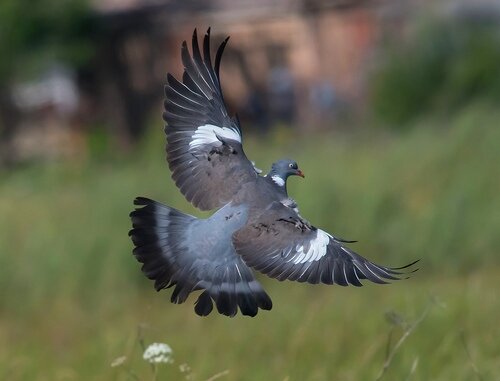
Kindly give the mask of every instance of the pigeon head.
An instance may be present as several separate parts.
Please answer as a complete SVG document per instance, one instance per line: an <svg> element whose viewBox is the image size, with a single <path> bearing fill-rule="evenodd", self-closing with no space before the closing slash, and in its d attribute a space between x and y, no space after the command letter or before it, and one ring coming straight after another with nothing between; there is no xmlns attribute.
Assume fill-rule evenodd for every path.
<svg viewBox="0 0 500 381"><path fill-rule="evenodd" d="M282 159L272 164L271 170L269 173L269 175L276 184L280 186L284 186L288 177L291 176L296 176L305 177L302 171L298 167L297 163L295 161L288 159Z"/></svg>

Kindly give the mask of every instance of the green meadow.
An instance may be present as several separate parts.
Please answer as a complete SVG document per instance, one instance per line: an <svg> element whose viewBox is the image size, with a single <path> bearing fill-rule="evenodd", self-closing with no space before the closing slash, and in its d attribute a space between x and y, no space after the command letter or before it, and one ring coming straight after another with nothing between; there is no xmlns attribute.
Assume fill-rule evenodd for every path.
<svg viewBox="0 0 500 381"><path fill-rule="evenodd" d="M133 198L139 195L153 198L198 216L204 216L188 204L172 182L164 158L162 125L155 125L136 151L126 155L91 154L76 161L26 165L11 172L0 172L0 380L8 380L276 380L494 380L500 378L500 298L500 232L500 111L477 105L464 109L452 117L423 118L402 133L369 126L360 129L298 135L281 128L266 136L245 135L246 153L264 171L276 158L289 157L296 159L307 178L291 178L288 192L298 201L302 215L316 225L346 239L359 240L350 247L377 263L398 267L420 257L419 270L409 279L386 285L365 284L365 288L314 286L260 278L275 304L271 312L261 311L255 319L239 316L232 319L214 314L206 318L197 317L193 310L194 296L181 306L169 303L170 291L155 292L132 255L132 245L127 234ZM142 359L143 346L155 342L167 343L172 347L174 363L158 366L155 370ZM191 371L180 372L181 364L188 364ZM122 364L112 367L112 361L121 357ZM379 375L389 355L385 373Z"/></svg>

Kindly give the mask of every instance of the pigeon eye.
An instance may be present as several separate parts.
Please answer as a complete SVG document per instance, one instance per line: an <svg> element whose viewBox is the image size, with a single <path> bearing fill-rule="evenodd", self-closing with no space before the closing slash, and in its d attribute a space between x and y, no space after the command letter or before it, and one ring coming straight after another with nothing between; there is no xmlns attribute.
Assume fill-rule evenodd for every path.
<svg viewBox="0 0 500 381"><path fill-rule="evenodd" d="M290 168L294 168L294 166L291 162L289 165Z"/></svg>

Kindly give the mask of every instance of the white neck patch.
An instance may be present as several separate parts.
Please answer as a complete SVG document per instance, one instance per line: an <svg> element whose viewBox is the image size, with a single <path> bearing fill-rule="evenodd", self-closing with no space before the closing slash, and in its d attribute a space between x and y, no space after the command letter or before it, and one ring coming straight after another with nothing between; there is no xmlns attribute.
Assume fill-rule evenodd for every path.
<svg viewBox="0 0 500 381"><path fill-rule="evenodd" d="M327 247L330 241L331 236L327 233L318 228L316 238L311 240L309 243L309 247L307 251L304 251L304 245L297 245L296 250L297 252L292 261L295 264L299 264L307 262L311 262L316 261L322 258L327 252Z"/></svg>
<svg viewBox="0 0 500 381"><path fill-rule="evenodd" d="M273 175L271 178L278 186L283 187L285 184L285 180L283 180L280 176L276 175Z"/></svg>
<svg viewBox="0 0 500 381"><path fill-rule="evenodd" d="M198 127L195 132L192 136L192 140L189 144L189 148L193 149L206 144L210 144L217 143L221 144L217 137L218 136L225 139L235 140L241 143L241 137L237 130L232 128L226 127L219 127L211 124L207 124Z"/></svg>

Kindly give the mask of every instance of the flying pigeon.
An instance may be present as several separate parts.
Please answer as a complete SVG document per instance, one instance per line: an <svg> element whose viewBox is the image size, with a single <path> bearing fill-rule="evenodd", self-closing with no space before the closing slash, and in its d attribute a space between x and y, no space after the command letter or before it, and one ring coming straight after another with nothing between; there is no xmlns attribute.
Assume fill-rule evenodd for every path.
<svg viewBox="0 0 500 381"><path fill-rule="evenodd" d="M172 303L184 303L192 291L202 291L195 304L195 313L203 317L211 313L214 303L219 313L233 317L240 310L243 315L255 316L259 309L268 310L272 309L272 301L254 275L254 270L281 281L290 280L299 282L362 286L361 280L383 283L401 278L415 262L399 268L391 268L375 264L351 250L345 244L354 241L346 241L316 227L300 216L297 204L287 193L287 179L291 176L305 177L295 161L286 159L275 162L267 175L263 176L244 153L239 119L228 116L221 88L219 70L222 54L229 38L225 39L218 48L213 66L210 51L210 29L205 33L201 54L196 29L192 37L192 55L185 40L182 45L181 54L184 67L182 82L168 74L165 89L166 150L168 163L173 179L183 195L196 207L202 210L217 210L207 219L197 218L155 201L139 196L133 203L138 206L130 215L133 227L129 234L135 246L133 254L142 265L142 270L148 278L154 280L156 291L175 286L171 296Z"/></svg>

